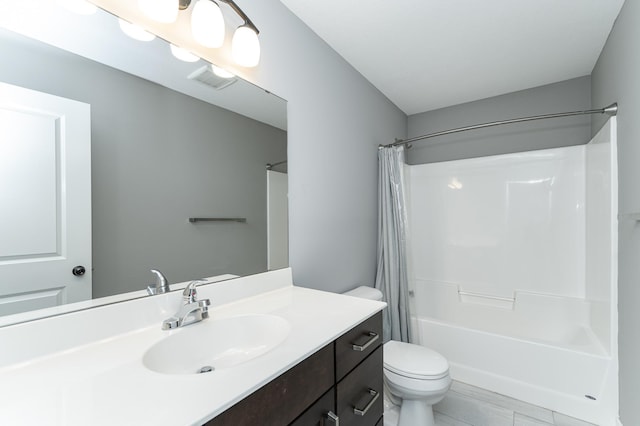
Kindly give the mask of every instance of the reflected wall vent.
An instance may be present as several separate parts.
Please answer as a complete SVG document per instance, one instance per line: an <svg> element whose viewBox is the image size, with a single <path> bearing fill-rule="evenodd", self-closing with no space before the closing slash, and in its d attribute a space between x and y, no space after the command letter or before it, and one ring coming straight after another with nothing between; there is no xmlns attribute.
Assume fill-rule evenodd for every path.
<svg viewBox="0 0 640 426"><path fill-rule="evenodd" d="M200 82L216 90L220 90L233 84L237 81L237 77L228 78L224 78L220 77L213 73L211 67L207 65L200 68L189 75L188 79Z"/></svg>

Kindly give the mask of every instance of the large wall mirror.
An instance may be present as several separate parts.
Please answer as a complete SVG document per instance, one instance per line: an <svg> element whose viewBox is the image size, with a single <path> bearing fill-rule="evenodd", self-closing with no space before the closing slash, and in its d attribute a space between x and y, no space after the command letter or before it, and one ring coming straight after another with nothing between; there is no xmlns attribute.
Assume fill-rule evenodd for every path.
<svg viewBox="0 0 640 426"><path fill-rule="evenodd" d="M160 269L171 284L206 277L252 274L287 266L286 183L286 101L241 79L217 77L205 61L183 62L172 56L165 40L137 41L122 33L117 18L101 10L91 15L78 15L52 1L30 0L4 3L0 9L0 271L0 326L62 310L56 306L81 301L72 306L84 307L124 298L145 296L145 288L155 280L150 269ZM76 205L90 207L89 212L75 213Z"/></svg>

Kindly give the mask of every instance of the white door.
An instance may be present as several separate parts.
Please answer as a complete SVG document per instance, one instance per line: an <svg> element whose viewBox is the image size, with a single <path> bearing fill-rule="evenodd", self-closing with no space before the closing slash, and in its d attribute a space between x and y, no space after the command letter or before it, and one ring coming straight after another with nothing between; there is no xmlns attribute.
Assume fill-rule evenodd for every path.
<svg viewBox="0 0 640 426"><path fill-rule="evenodd" d="M0 316L84 300L91 298L91 211L90 105L11 85L0 83ZM80 265L85 271L77 270L74 276L73 269Z"/></svg>
<svg viewBox="0 0 640 426"><path fill-rule="evenodd" d="M288 174L269 170L267 172L267 198L268 202L267 211L267 231L268 247L267 262L268 270L280 269L288 267L288 179Z"/></svg>

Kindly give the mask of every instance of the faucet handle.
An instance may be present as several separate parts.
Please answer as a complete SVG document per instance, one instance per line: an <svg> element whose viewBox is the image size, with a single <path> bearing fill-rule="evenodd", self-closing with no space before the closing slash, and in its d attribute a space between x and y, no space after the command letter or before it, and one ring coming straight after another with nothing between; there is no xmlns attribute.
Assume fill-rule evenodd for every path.
<svg viewBox="0 0 640 426"><path fill-rule="evenodd" d="M155 286L149 285L147 288L147 294L152 295L166 293L170 291L170 287L166 278L159 270L152 269L151 272L156 275L156 281Z"/></svg>
<svg viewBox="0 0 640 426"><path fill-rule="evenodd" d="M183 298L186 303L194 303L198 301L197 294L196 285L207 282L208 281L203 280L194 280L189 283L185 288L183 292Z"/></svg>

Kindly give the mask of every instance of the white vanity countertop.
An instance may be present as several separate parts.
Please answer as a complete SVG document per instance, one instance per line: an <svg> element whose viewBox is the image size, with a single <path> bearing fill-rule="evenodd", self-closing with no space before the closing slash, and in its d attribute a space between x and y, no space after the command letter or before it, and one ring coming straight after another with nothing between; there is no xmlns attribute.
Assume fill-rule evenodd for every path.
<svg viewBox="0 0 640 426"><path fill-rule="evenodd" d="M142 363L142 356L148 348L170 334L182 331L163 331L158 323L22 362L0 367L0 424L5 425L148 425L169 425L174 426L204 423L292 367L354 326L381 310L386 305L376 302L288 285L211 308L209 321L246 314L268 314L280 316L291 324L291 332L285 341L266 354L237 366L199 375L174 375L151 372ZM11 350L2 344L2 351ZM200 298L208 297L201 292Z"/></svg>

